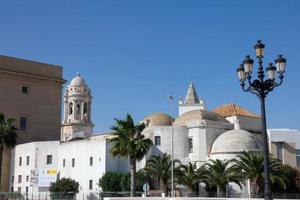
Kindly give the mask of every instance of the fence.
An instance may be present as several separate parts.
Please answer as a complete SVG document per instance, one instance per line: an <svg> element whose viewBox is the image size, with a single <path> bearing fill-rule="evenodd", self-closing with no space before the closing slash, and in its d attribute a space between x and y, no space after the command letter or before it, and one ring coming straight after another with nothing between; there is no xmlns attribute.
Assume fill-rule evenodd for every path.
<svg viewBox="0 0 300 200"><path fill-rule="evenodd" d="M56 193L52 194L48 192L30 193L24 193L14 192L6 193L0 192L0 200L104 200L104 198L115 197L129 197L131 192L99 192L79 193L75 195L71 193ZM217 198L217 194L213 192L203 194L205 193L198 194L200 193L176 193L176 196L185 197L193 197L192 199L196 198L203 199L208 199L212 200ZM273 199L300 199L300 193L273 193ZM226 194L226 198L238 198L242 199L245 198L249 199L248 197L242 194L235 193L237 194ZM158 190L156 191L152 191L146 196L154 198L162 196L162 192ZM142 192L136 192L136 196L140 198L142 197ZM263 194L256 196L258 198L263 198ZM252 197L255 197L253 194Z"/></svg>

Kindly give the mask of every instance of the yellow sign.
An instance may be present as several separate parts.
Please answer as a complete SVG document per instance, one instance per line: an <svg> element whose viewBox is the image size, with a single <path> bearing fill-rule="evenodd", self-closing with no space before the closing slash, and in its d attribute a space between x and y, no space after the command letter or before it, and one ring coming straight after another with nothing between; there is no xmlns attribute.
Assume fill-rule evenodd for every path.
<svg viewBox="0 0 300 200"><path fill-rule="evenodd" d="M47 170L47 174L57 174L57 170Z"/></svg>

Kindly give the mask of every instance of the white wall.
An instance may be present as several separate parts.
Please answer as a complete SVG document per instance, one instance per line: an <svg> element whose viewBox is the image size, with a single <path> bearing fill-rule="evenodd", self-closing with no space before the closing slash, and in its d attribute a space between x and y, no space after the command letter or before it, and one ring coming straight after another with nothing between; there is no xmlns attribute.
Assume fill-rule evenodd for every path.
<svg viewBox="0 0 300 200"><path fill-rule="evenodd" d="M41 188L35 187L30 187L30 174L31 170L57 170L59 177L71 178L80 183L79 192L83 193L87 193L99 191L98 181L106 171L110 171L128 173L129 171L129 164L128 160L122 160L112 157L109 151L112 145L108 143L108 138L111 135L97 135L99 136L94 136L87 139L61 143L57 141L33 142L24 144L17 145L12 152L12 156L11 167L12 169L10 177L14 176L14 183L11 182L10 188L14 186L14 191L18 191L18 188L21 187L21 192L26 192L26 187L28 187L28 192L44 192L49 190L45 187ZM46 164L47 155L52 155L52 164ZM22 175L22 182L18 184L18 175ZM26 156L30 157L29 165L26 165ZM19 167L19 157L22 157L22 165ZM75 166L72 168L72 159L75 158ZM90 167L90 157L93 157L93 163ZM89 181L92 180L92 189L89 188ZM26 181L26 176L29 176L29 181ZM63 166L63 159L65 159L65 166Z"/></svg>
<svg viewBox="0 0 300 200"><path fill-rule="evenodd" d="M14 191L18 191L19 188L21 188L21 192L26 192L26 187L28 187L28 192L38 192L38 187L36 186L31 187L30 184L31 174L31 170L39 169L46 170L57 170L58 155L58 151L59 141L47 141L43 142L34 142L18 145L17 145L12 153L12 160L11 165L14 169L11 171L11 175L10 188L14 186ZM46 164L47 155L52 155L52 164ZM18 183L18 176L21 175L22 177L21 183ZM27 156L29 156L29 163L28 166L26 162L27 160ZM20 167L19 160L22 156L22 163ZM26 177L29 176L29 180L27 182ZM14 180L12 184L12 178L14 175Z"/></svg>
<svg viewBox="0 0 300 200"><path fill-rule="evenodd" d="M98 189L97 183L99 179L105 172L105 167L106 157L105 159L106 151L106 139L103 137L91 137L90 139L74 141L63 143L59 146L59 156L58 167L60 170L60 177L71 178L75 180L80 183L79 192L97 191L95 190ZM89 188L89 180L93 180L93 188L91 191ZM94 165L90 166L90 157L93 157L93 164ZM75 159L75 163L74 168L72 165L72 159ZM65 167L63 167L63 159L65 159Z"/></svg>
<svg viewBox="0 0 300 200"><path fill-rule="evenodd" d="M240 129L245 130L252 132L261 132L261 120L262 119L258 118L243 116L232 116L230 117L226 117L227 120L231 122L230 123L234 124L236 121L237 120L239 121Z"/></svg>
<svg viewBox="0 0 300 200"><path fill-rule="evenodd" d="M295 143L296 145L296 149L300 149L300 132L299 130L285 129L269 129L267 130L268 134L270 143L271 142L281 142L283 141L289 143Z"/></svg>

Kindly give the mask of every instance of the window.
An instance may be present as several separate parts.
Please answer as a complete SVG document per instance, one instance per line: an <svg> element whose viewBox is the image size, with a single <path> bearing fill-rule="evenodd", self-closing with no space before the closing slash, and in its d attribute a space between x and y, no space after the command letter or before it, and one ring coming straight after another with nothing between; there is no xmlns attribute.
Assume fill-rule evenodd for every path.
<svg viewBox="0 0 300 200"><path fill-rule="evenodd" d="M14 176L12 176L11 182L14 183Z"/></svg>
<svg viewBox="0 0 300 200"><path fill-rule="evenodd" d="M27 128L27 117L25 116L21 116L20 119L20 130L26 130Z"/></svg>
<svg viewBox="0 0 300 200"><path fill-rule="evenodd" d="M22 164L22 157L19 157L19 166L23 165Z"/></svg>
<svg viewBox="0 0 300 200"><path fill-rule="evenodd" d="M29 189L27 185L26 187L26 193L30 192L29 191Z"/></svg>
<svg viewBox="0 0 300 200"><path fill-rule="evenodd" d="M14 192L14 187L12 186L11 188L11 192Z"/></svg>
<svg viewBox="0 0 300 200"><path fill-rule="evenodd" d="M71 101L69 104L69 115L73 114L73 103Z"/></svg>
<svg viewBox="0 0 300 200"><path fill-rule="evenodd" d="M86 115L87 113L87 103L85 101L84 105L83 114Z"/></svg>
<svg viewBox="0 0 300 200"><path fill-rule="evenodd" d="M72 167L75 167L75 158L73 158L72 161Z"/></svg>
<svg viewBox="0 0 300 200"><path fill-rule="evenodd" d="M155 136L155 146L160 146L161 144L161 137L159 136Z"/></svg>
<svg viewBox="0 0 300 200"><path fill-rule="evenodd" d="M276 143L276 148L277 156L276 157L277 159L282 161L282 143Z"/></svg>
<svg viewBox="0 0 300 200"><path fill-rule="evenodd" d="M296 155L297 167L300 168L300 149L296 149Z"/></svg>
<svg viewBox="0 0 300 200"><path fill-rule="evenodd" d="M18 178L18 183L21 183L22 181L22 175L19 175Z"/></svg>
<svg viewBox="0 0 300 200"><path fill-rule="evenodd" d="M18 187L18 192L21 192L21 187Z"/></svg>
<svg viewBox="0 0 300 200"><path fill-rule="evenodd" d="M28 86L22 86L21 90L22 94L29 94L29 90Z"/></svg>
<svg viewBox="0 0 300 200"><path fill-rule="evenodd" d="M93 188L93 180L89 180L89 190L92 190Z"/></svg>
<svg viewBox="0 0 300 200"><path fill-rule="evenodd" d="M65 167L65 159L63 159L63 167Z"/></svg>
<svg viewBox="0 0 300 200"><path fill-rule="evenodd" d="M90 166L93 166L93 157L90 157L89 164L90 162Z"/></svg>
<svg viewBox="0 0 300 200"><path fill-rule="evenodd" d="M193 153L193 140L191 136L189 139L189 153Z"/></svg>
<svg viewBox="0 0 300 200"><path fill-rule="evenodd" d="M29 176L26 176L26 182L29 182Z"/></svg>
<svg viewBox="0 0 300 200"><path fill-rule="evenodd" d="M30 157L28 155L26 158L26 165L28 166L29 165Z"/></svg>
<svg viewBox="0 0 300 200"><path fill-rule="evenodd" d="M52 164L52 155L47 155L47 165Z"/></svg>
<svg viewBox="0 0 300 200"><path fill-rule="evenodd" d="M81 112L80 111L80 104L77 104L76 108L76 112L79 116Z"/></svg>

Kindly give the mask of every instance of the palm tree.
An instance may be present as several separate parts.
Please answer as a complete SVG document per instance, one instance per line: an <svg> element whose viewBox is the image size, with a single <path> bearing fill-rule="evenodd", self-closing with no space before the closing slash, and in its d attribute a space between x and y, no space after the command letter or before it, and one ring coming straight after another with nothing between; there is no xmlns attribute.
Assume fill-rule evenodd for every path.
<svg viewBox="0 0 300 200"><path fill-rule="evenodd" d="M151 156L149 160L147 161L145 169L146 170L154 177L156 177L158 181L160 186L160 190L164 191L166 193L168 192L168 188L169 182L171 178L171 167L172 165L171 156L165 153L159 156L154 156L156 155ZM181 162L180 161L176 159L172 162L174 162L174 165ZM175 173L173 174L177 174L176 169L174 171Z"/></svg>
<svg viewBox="0 0 300 200"><path fill-rule="evenodd" d="M204 180L205 168L203 165L199 168L197 170L197 166L196 163L191 163L191 162L186 165L181 164L183 165L178 166L177 174L178 178L178 183L183 185L187 187L188 192L190 195L200 182Z"/></svg>
<svg viewBox="0 0 300 200"><path fill-rule="evenodd" d="M109 140L112 144L111 152L114 157L118 156L124 159L129 159L130 163L131 185L131 190L130 195L135 197L136 185L136 162L142 159L146 155L150 148L153 144L151 140L143 137L145 136L141 134L146 125L142 124L135 125L133 119L131 115L127 114L124 120L115 119L116 123L111 129L114 131L113 135L116 136Z"/></svg>
<svg viewBox="0 0 300 200"><path fill-rule="evenodd" d="M243 177L250 180L250 184L254 195L256 196L263 192L264 172L264 168L263 161L264 159L262 153L244 152L242 154L237 157L238 158L234 160L236 168L241 172ZM277 182L284 190L285 188L285 178L279 173L278 172L280 169L280 164L277 160L272 157L271 156L269 160L270 178L271 182L273 183Z"/></svg>
<svg viewBox="0 0 300 200"><path fill-rule="evenodd" d="M242 178L240 175L240 173L236 170L234 166L230 166L230 160L221 160L217 159L215 160L211 160L207 163L205 165L206 169L205 178L205 182L210 186L216 186L217 188L217 196L220 197L224 197L225 195L226 185L227 187L230 182L236 183L241 189Z"/></svg>
<svg viewBox="0 0 300 200"><path fill-rule="evenodd" d="M14 119L8 118L7 120L2 112L1 114L0 112L0 179L1 181L2 171L2 156L4 148L12 148L16 145L16 141L17 135L15 131L16 129L13 125ZM0 187L1 189L1 184Z"/></svg>

